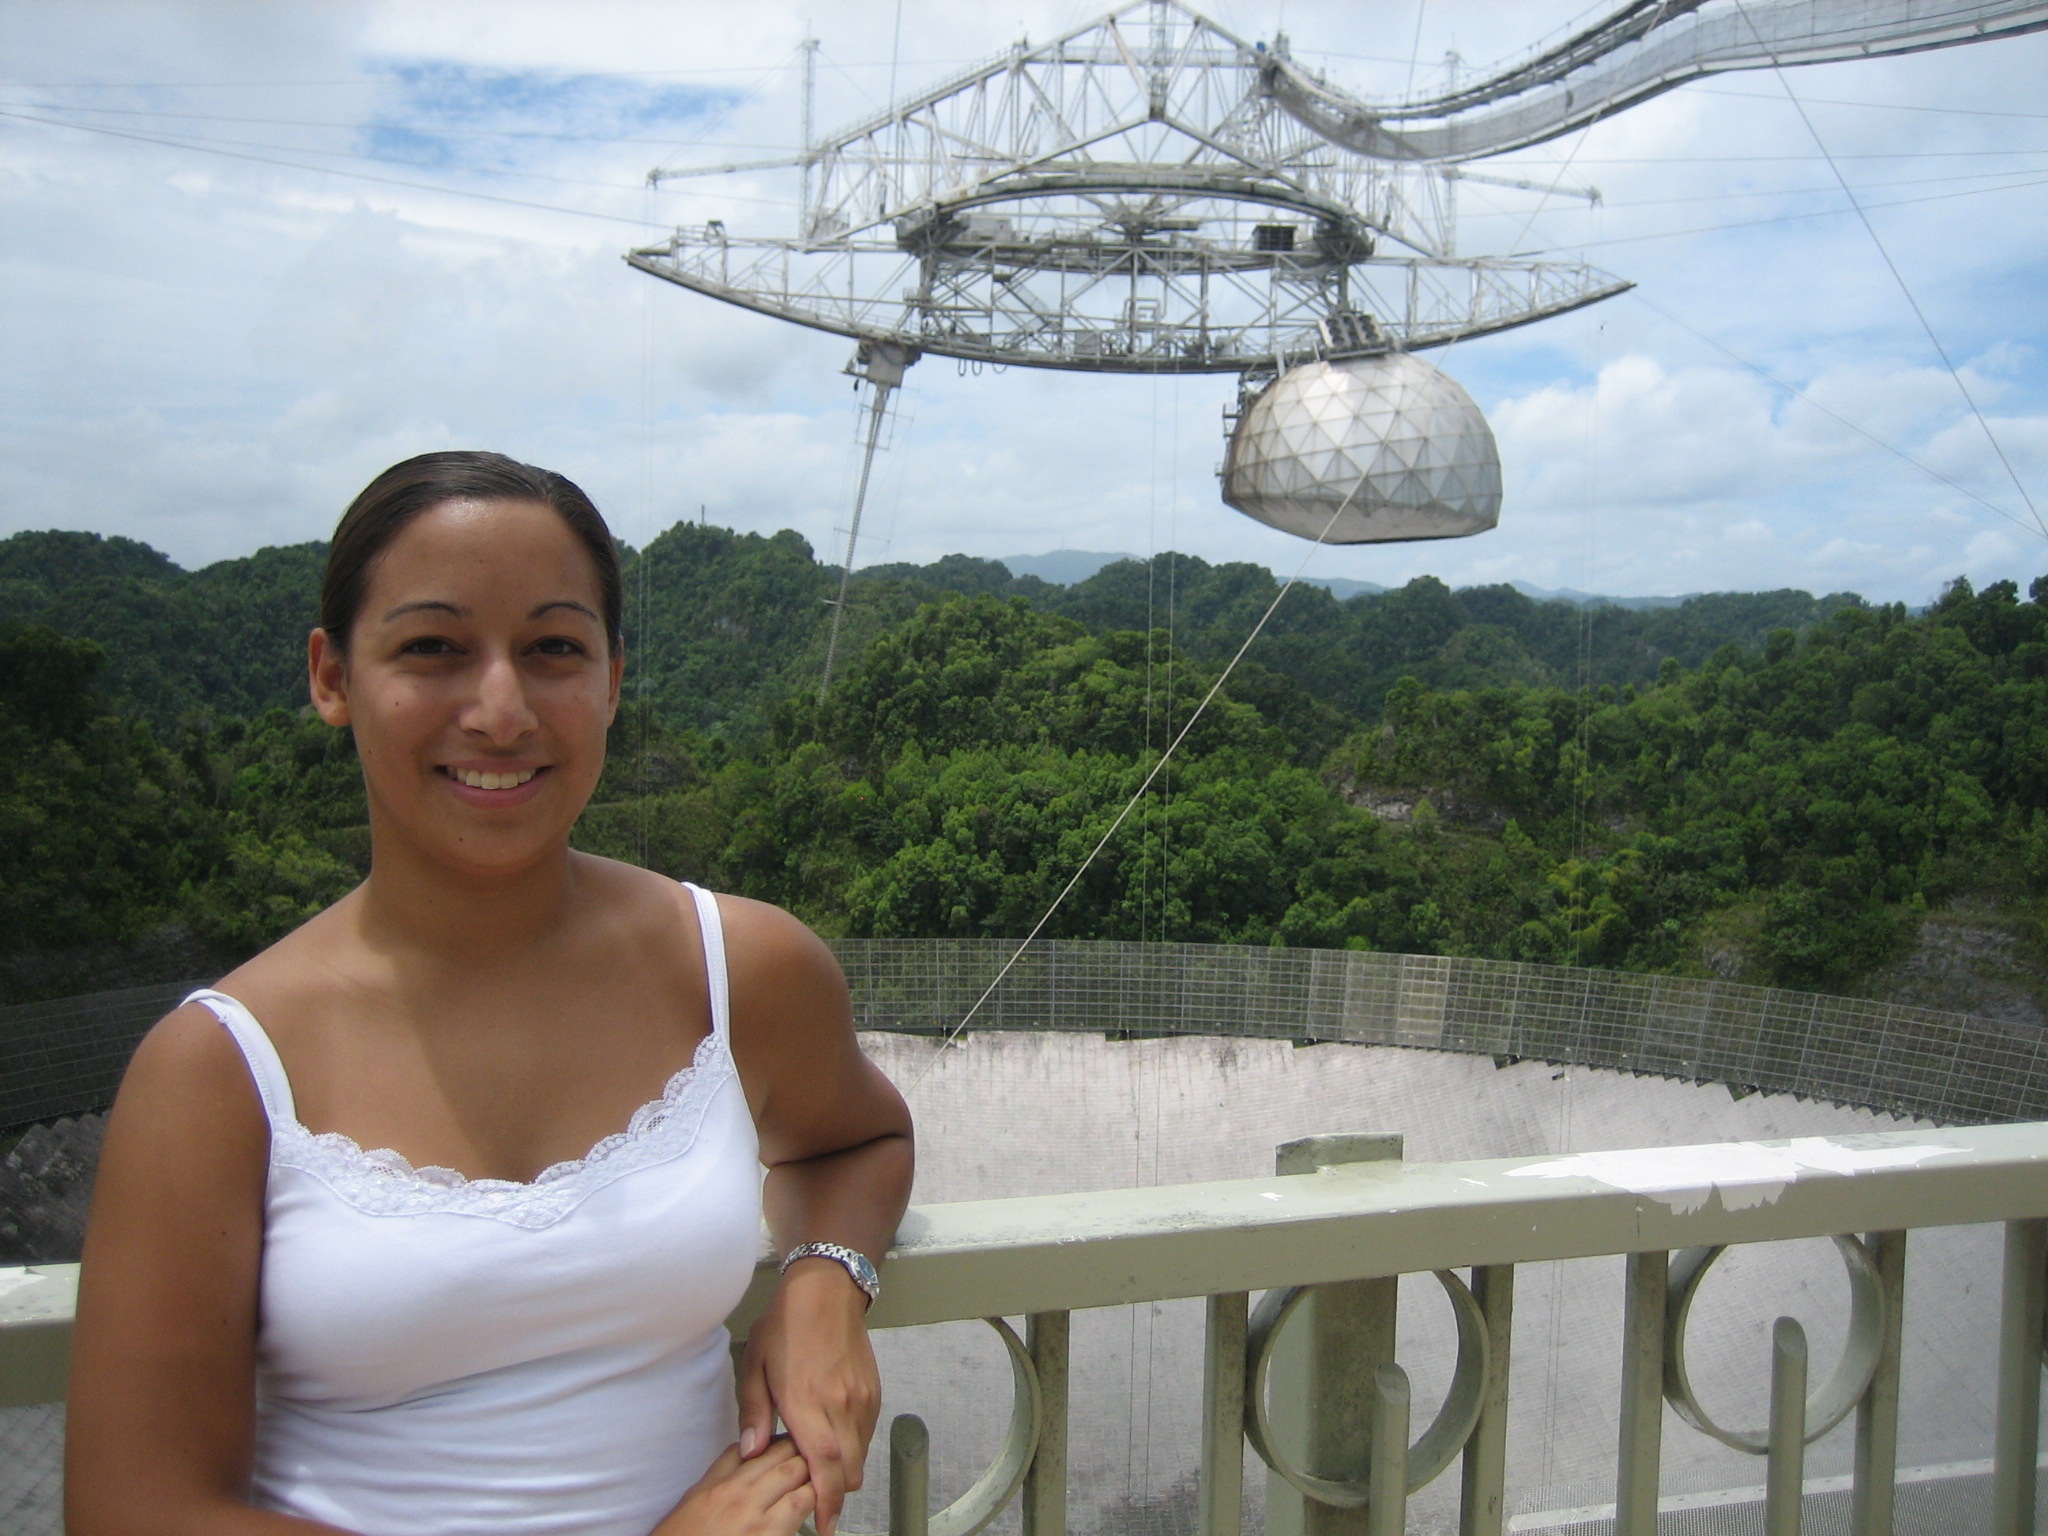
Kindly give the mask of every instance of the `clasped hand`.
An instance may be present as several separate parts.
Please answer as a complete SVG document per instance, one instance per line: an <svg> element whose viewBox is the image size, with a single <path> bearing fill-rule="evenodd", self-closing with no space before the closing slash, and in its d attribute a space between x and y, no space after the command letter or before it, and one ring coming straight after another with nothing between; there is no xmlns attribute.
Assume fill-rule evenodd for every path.
<svg viewBox="0 0 2048 1536"><path fill-rule="evenodd" d="M790 1536L813 1513L820 1536L833 1536L846 1494L862 1487L865 1457L880 1407L879 1376L865 1326L865 1298L837 1264L810 1259L792 1267L751 1332L738 1377L741 1441L725 1451L653 1536ZM786 1436L773 1434L777 1416L787 1428Z"/></svg>

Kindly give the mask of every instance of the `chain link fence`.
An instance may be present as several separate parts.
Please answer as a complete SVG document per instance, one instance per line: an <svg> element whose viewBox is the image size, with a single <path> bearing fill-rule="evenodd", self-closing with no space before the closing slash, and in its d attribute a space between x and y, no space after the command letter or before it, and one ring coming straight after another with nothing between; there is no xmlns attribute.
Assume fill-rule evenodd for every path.
<svg viewBox="0 0 2048 1536"><path fill-rule="evenodd" d="M1123 1037L1186 1035L1282 1038L1448 1050L1635 1072L1808 1097L1954 1124L2048 1118L2048 1061L2042 1032L2029 1026L1899 1004L1763 988L1725 981L1461 958L1346 951L1061 940L1034 945L988 993L1015 944L1000 940L846 940L834 945L850 982L861 1029L941 1035L957 1029L1080 1031ZM0 1131L105 1109L140 1035L199 981L94 994L0 1010Z"/></svg>

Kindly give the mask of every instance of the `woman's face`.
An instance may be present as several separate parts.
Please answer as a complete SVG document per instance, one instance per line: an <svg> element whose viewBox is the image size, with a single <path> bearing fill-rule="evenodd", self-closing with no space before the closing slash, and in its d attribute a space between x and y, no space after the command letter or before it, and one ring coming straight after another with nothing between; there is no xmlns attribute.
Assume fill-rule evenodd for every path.
<svg viewBox="0 0 2048 1536"><path fill-rule="evenodd" d="M311 654L314 704L328 724L352 726L379 836L396 835L428 857L470 874L510 872L558 849L593 791L602 769L606 734L617 705L623 658L608 651L597 572L586 548L554 510L538 503L466 500L443 503L414 518L374 560L344 657L315 629Z"/></svg>

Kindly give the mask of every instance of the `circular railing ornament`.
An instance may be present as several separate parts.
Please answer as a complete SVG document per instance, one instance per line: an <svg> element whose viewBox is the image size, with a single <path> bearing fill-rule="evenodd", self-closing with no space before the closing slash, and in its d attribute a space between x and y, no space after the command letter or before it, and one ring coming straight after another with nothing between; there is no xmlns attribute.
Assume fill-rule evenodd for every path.
<svg viewBox="0 0 2048 1536"><path fill-rule="evenodd" d="M1433 1422L1408 1453L1407 1493L1415 1493L1438 1477L1462 1450L1482 1411L1490 1357L1490 1339L1484 1317L1468 1286L1452 1271L1434 1271L1452 1305L1458 1333L1457 1361L1451 1385ZM1273 1351L1282 1329L1312 1287L1298 1286L1267 1291L1249 1321L1245 1386L1245 1436L1265 1464L1306 1497L1335 1508L1362 1509L1370 1505L1369 1481L1319 1477L1290 1461L1275 1442L1266 1403L1266 1389Z"/></svg>
<svg viewBox="0 0 2048 1536"><path fill-rule="evenodd" d="M1013 1404L1003 1443L984 1472L958 1499L929 1517L928 1536L975 1536L993 1522L1019 1490L1030 1467L1040 1436L1044 1416L1036 1369L1023 1343L1003 1318L993 1316L982 1320L995 1330L1006 1347L1012 1372ZM816 1536L815 1525L807 1520L801 1528L802 1536ZM841 1536L862 1536L841 1526Z"/></svg>
<svg viewBox="0 0 2048 1536"><path fill-rule="evenodd" d="M1843 1353L1831 1375L1807 1401L1805 1443L1811 1444L1840 1424L1866 1393L1881 1359L1886 1317L1886 1300L1876 1264L1862 1242L1852 1235L1835 1235L1832 1239L1845 1263L1850 1285L1850 1315ZM1769 1450L1767 1431L1730 1430L1717 1423L1695 1397L1686 1367L1685 1334L1691 1305L1706 1274L1725 1250L1724 1245L1684 1249L1671 1260L1666 1306L1663 1394L1681 1419L1699 1431L1740 1452L1764 1456Z"/></svg>

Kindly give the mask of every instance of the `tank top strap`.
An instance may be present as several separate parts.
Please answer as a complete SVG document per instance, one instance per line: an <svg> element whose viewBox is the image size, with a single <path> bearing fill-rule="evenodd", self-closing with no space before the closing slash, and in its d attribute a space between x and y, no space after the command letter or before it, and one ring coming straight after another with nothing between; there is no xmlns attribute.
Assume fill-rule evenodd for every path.
<svg viewBox="0 0 2048 1536"><path fill-rule="evenodd" d="M197 1002L208 1008L231 1035L242 1053L272 1126L296 1124L295 1104L288 1077L270 1038L252 1014L238 999L211 989L200 989L187 996L185 1003Z"/></svg>
<svg viewBox="0 0 2048 1536"><path fill-rule="evenodd" d="M693 898L696 907L706 967L709 998L714 1033L730 1045L730 998L727 962L722 921L714 893L684 880L683 885Z"/></svg>

